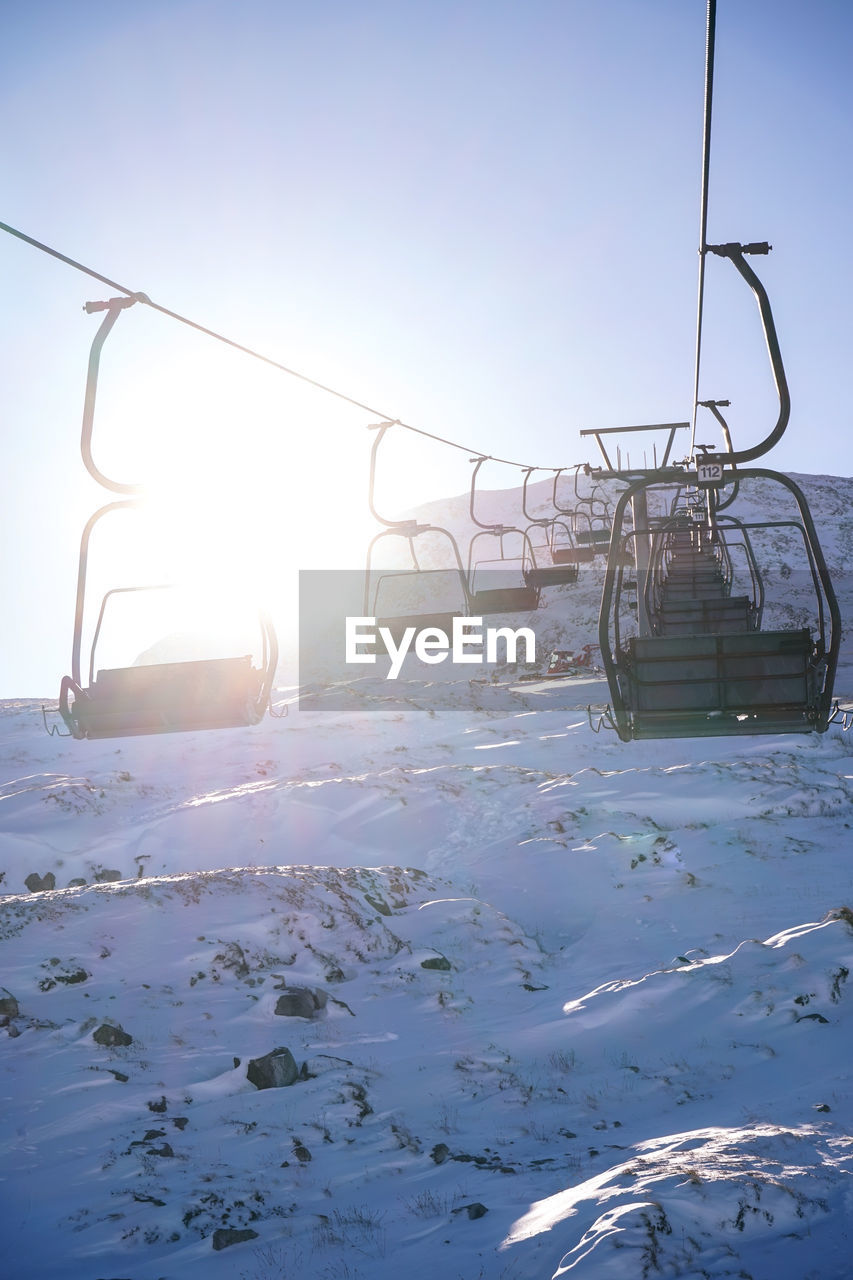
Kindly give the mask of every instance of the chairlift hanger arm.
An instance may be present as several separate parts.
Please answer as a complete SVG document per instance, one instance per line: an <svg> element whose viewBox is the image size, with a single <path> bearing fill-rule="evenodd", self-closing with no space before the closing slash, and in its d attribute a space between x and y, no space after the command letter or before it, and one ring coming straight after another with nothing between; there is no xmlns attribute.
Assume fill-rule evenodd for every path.
<svg viewBox="0 0 853 1280"><path fill-rule="evenodd" d="M371 514L378 523L385 525L388 529L401 530L411 527L414 531L416 524L414 520L389 519L378 512L375 505L376 466L379 448L388 430L394 426L401 425L398 421L387 420L371 425L370 429L376 432L371 450L368 491L368 503Z"/></svg>
<svg viewBox="0 0 853 1280"><path fill-rule="evenodd" d="M94 338L90 349L81 436L81 454L87 470L97 483L113 492L121 494L139 494L144 486L113 481L102 472L94 461L92 453L92 437L101 350L121 311L131 306L137 301L147 301L144 295L133 295L128 297L115 297L106 302L87 302L83 309L89 314L104 310L106 314Z"/></svg>
<svg viewBox="0 0 853 1280"><path fill-rule="evenodd" d="M470 458L475 465L472 474L469 502L469 512L472 522L482 530L486 530L502 537L504 526L497 523L485 523L477 517L475 510L476 492L476 483L478 472L484 463L491 460L489 456L484 455Z"/></svg>
<svg viewBox="0 0 853 1280"><path fill-rule="evenodd" d="M706 400L697 402L698 406L708 408L719 424L723 435L727 453L732 454L734 450L729 427L727 421L719 411L720 407L728 407L731 401L725 400ZM696 445L695 448L702 448L702 446Z"/></svg>
<svg viewBox="0 0 853 1280"><path fill-rule="evenodd" d="M732 243L707 246L707 252L729 259L750 287L758 303L760 316L779 401L779 413L775 426L763 441L748 449L731 451L720 458L729 466L751 462L769 452L782 438L790 417L790 396L774 321L768 295L761 281L745 259L746 254L767 255L772 247L766 242L744 244Z"/></svg>
<svg viewBox="0 0 853 1280"><path fill-rule="evenodd" d="M697 407L704 407L709 409L720 425L725 443L727 454L731 456L734 452L729 426L726 420L719 410L730 405L730 401L726 400L712 401L714 400L697 401ZM715 512L719 512L730 506L737 498L739 491L739 480L735 477L731 487L731 492L720 502L718 490L717 495ZM737 468L732 464L732 472ZM695 445L695 449L703 446Z"/></svg>
<svg viewBox="0 0 853 1280"><path fill-rule="evenodd" d="M564 467L555 470L552 492L552 504L556 512L562 515L575 516L576 512L576 508L567 508L560 506L557 500L557 495L560 476L570 468ZM578 496L577 477L584 464L576 464L574 467L574 485L576 498Z"/></svg>
<svg viewBox="0 0 853 1280"><path fill-rule="evenodd" d="M529 479L532 474L538 468L534 467L524 468L524 479L522 489L522 508L525 519L529 521L530 525L537 525L541 527L547 527L551 522L548 518L538 517L529 512L527 506L527 495Z"/></svg>

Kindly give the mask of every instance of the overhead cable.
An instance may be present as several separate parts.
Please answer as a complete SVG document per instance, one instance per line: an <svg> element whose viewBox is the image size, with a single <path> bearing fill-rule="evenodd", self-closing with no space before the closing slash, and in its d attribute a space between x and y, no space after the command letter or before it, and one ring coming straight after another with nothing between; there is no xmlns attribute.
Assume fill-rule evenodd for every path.
<svg viewBox="0 0 853 1280"><path fill-rule="evenodd" d="M383 412L367 404L201 324L152 300L147 294L130 288L79 262L7 224L0 222L0 229L39 250L162 314L279 370L380 419L385 423L399 426L403 429L472 455L475 460L481 458L525 470L557 471L571 469L568 467L531 467L524 463L491 455L407 423L392 415Z"/></svg>
<svg viewBox="0 0 853 1280"><path fill-rule="evenodd" d="M707 0L705 79L700 219L699 265L694 384L690 454L694 453L697 421L703 318L705 262L707 251L707 230L712 111L716 18L716 0Z"/></svg>

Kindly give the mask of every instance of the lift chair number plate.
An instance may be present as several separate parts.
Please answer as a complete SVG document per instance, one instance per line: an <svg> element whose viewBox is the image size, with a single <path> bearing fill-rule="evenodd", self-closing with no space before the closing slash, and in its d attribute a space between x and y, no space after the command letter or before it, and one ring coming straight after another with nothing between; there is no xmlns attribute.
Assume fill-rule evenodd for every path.
<svg viewBox="0 0 853 1280"><path fill-rule="evenodd" d="M724 478L724 471L722 463L712 462L698 464L697 469L697 480L699 484L720 484Z"/></svg>

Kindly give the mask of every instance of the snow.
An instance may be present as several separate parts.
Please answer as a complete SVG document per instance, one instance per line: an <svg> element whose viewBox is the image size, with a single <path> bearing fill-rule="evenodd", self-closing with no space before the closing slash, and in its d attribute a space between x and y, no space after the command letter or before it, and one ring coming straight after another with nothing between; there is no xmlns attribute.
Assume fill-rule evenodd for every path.
<svg viewBox="0 0 853 1280"><path fill-rule="evenodd" d="M849 1276L853 1108L848 1085L851 1035L853 742L836 724L824 735L623 742L591 731L586 709L608 700L600 674L525 682L506 669L478 681L446 671L427 681L406 667L396 683L370 673L300 709L293 685L275 691L289 716L243 730L81 743L43 733L40 703L0 703L0 1000L15 998L0 1030L0 1170L6 1275L43 1280L220 1278L342 1280L514 1280L736 1277L837 1280ZM549 625L571 650L589 638L598 578L544 596ZM849 562L851 530L835 517L852 482L804 477L831 565ZM247 1079L248 1062L286 1046L302 1072L291 1087L259 1090ZM296 987L325 994L313 1018L276 1015L279 996ZM103 1025L123 1028L130 1044L100 1045L92 1035ZM54 890L29 892L30 873L55 876ZM850 656L844 653L837 693L850 697ZM225 1226L257 1233L218 1249Z"/></svg>

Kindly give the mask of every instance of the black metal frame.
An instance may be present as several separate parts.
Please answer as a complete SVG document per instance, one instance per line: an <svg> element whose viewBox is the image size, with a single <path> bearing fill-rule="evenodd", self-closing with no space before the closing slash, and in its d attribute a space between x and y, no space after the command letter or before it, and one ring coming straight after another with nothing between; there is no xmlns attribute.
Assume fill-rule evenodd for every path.
<svg viewBox="0 0 853 1280"><path fill-rule="evenodd" d="M469 510L471 521L479 528L469 541L467 561L467 577L469 604L473 616L511 612L529 612L538 608L541 587L536 582L536 562L532 544L527 531L518 527L487 523L478 518L476 511L476 482L481 466L490 459L485 456L470 459L474 463L469 498ZM520 582L516 585L476 589L474 584L477 571L492 572L482 567L504 564L509 560L520 563ZM484 560L474 560L474 547L484 537L497 538L500 556ZM504 538L516 535L521 538L521 555L513 557L505 556Z"/></svg>
<svg viewBox="0 0 853 1280"><path fill-rule="evenodd" d="M258 612L261 643L260 667L251 666L251 659L210 659L115 669L95 674L95 654L109 598L120 593L175 589L175 584L165 583L108 589L101 602L90 648L87 688L82 683L81 663L89 548L92 531L102 517L117 510L142 508L141 499L126 499L109 503L97 510L85 525L80 543L72 652L71 675L62 678L58 711L73 736L78 739L123 736L218 727L238 727L260 722L268 706L278 658L278 642L270 618L262 611ZM161 705L150 716L134 697L146 694L156 703L158 679L175 703L173 711ZM204 700L194 698L191 691L203 683ZM223 682L217 690L217 675Z"/></svg>
<svg viewBox="0 0 853 1280"><path fill-rule="evenodd" d="M594 485L591 493L585 497L580 494L578 480L583 464L574 466L574 484L575 506L570 508L561 507L556 496L560 477L567 468L560 468L555 471L552 495L552 504L558 513L568 517L572 523L571 528L580 554L578 558L583 561L592 560L596 554L605 554L609 542L611 523L610 502L606 496L598 497L598 484ZM582 531L578 526L579 521L586 524Z"/></svg>
<svg viewBox="0 0 853 1280"><path fill-rule="evenodd" d="M809 639L808 690L800 719L788 708L780 708L776 717L770 707L759 713L753 709L739 716L735 707L703 716L688 707L680 727L672 725L678 718L675 713L660 734L650 731L637 704L637 691L631 680L631 667L636 645L622 643L619 627L619 605L623 570L619 562L622 545L635 534L621 532L627 507L636 493L667 482L665 477L642 477L626 488L617 503L599 616L599 643L613 708L613 720L622 741L645 736L689 736L738 732L749 733L826 731L832 712L832 693L840 646L841 622L839 607L807 501L799 486L788 477L762 467L739 472L739 480L766 479L781 484L794 498L802 521L735 522L728 518L724 526L740 530L782 525L801 529L816 596L818 633ZM791 634L793 646L800 631L766 633L752 630L752 645L757 655L764 643L774 652L785 645L784 635ZM678 673L677 645L670 643L678 637L649 637L642 642L647 649L658 643L662 657L669 655L672 672ZM723 644L720 671L725 671L724 637L717 637ZM675 688L680 682L675 673L670 682ZM725 674L713 678L724 686ZM685 650L696 647L685 643Z"/></svg>
<svg viewBox="0 0 853 1280"><path fill-rule="evenodd" d="M452 532L445 527L431 524L419 524L415 519L390 519L377 510L375 500L376 473L379 448L387 432L398 423L387 421L370 428L377 432L371 449L368 492L369 509L377 522L386 526L370 540L367 551L364 578L363 606L365 616L376 616L380 587L384 579L409 575L423 575L435 572L453 572L453 567L435 570L422 568L418 560L414 540L428 533L438 534L449 541L455 561L455 570L459 580L462 608L458 611L442 611L423 614L382 617L381 624L393 628L402 625L438 626L443 629L451 624L453 616L468 616L470 612L470 594L467 577L458 543ZM380 575L376 582L371 602L371 581L373 553L377 543L388 537L401 537L408 541L413 568L409 570L389 571Z"/></svg>
<svg viewBox="0 0 853 1280"><path fill-rule="evenodd" d="M84 527L80 543L70 675L62 677L58 710L71 735L78 739L112 737L210 728L237 727L259 722L268 708L278 657L278 644L272 621L259 609L260 667L252 667L252 654L234 658L151 664L95 671L95 655L108 600L117 593L171 589L175 583L111 588L101 602L89 656L88 687L83 687L81 663L90 538L95 526L106 514L123 509L137 509L143 504L137 496L111 502L96 510ZM90 346L81 434L81 454L86 469L99 485L118 494L140 494L143 486L115 481L100 470L92 453L93 425L102 348L120 313L140 299L141 295L85 304L87 313L107 312Z"/></svg>
<svg viewBox="0 0 853 1280"><path fill-rule="evenodd" d="M525 519L529 522L524 532L530 541L532 565L525 576L528 583L543 588L561 585L570 585L577 581L579 561L591 557L579 555L569 523L556 514L546 517L536 517L527 508L527 492L530 476L536 468L525 468L522 490L522 508ZM547 539L542 545L534 543L530 531L535 529L545 531ZM566 543L558 549L556 545L557 528L563 529L566 536ZM537 550L546 553L550 563L541 563L537 556Z"/></svg>

